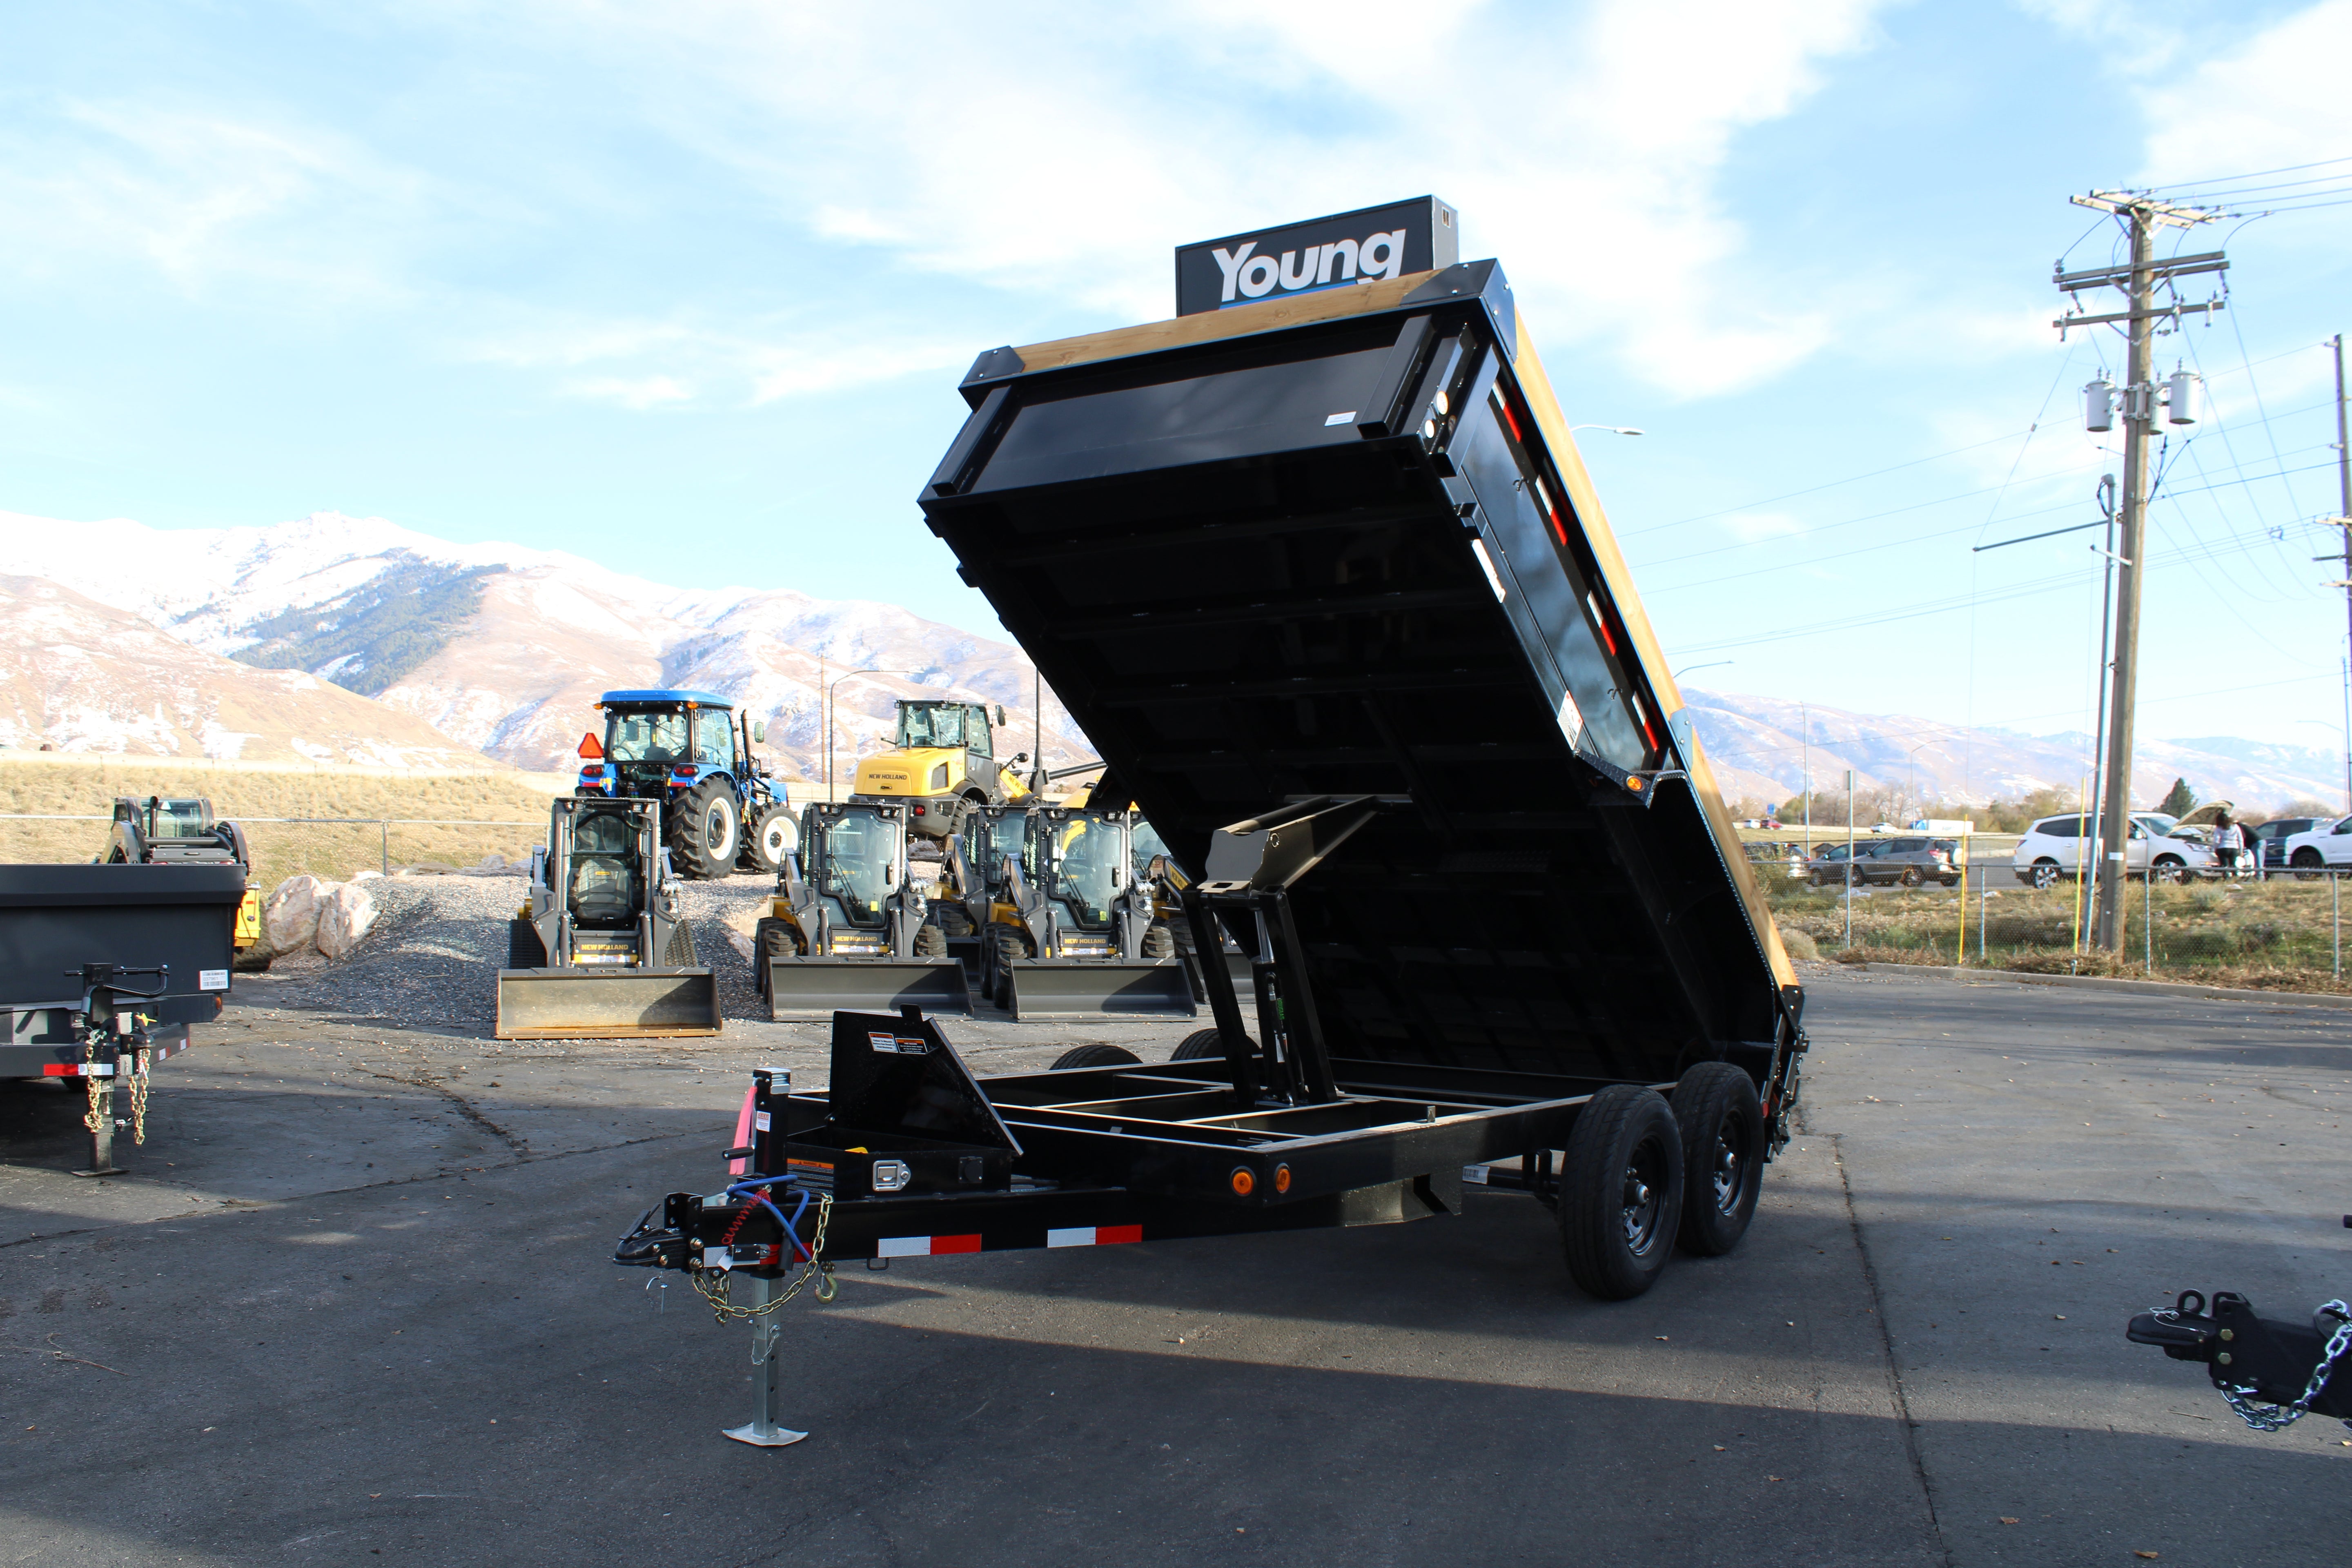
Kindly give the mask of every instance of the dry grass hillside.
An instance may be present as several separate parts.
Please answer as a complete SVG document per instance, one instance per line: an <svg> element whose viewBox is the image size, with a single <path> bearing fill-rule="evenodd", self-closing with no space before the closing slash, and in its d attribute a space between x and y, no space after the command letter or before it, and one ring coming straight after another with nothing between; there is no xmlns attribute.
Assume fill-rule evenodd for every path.
<svg viewBox="0 0 2352 1568"><path fill-rule="evenodd" d="M472 866L491 853L518 860L542 838L549 795L570 780L526 773L404 773L390 770L189 763L167 758L0 757L0 862L86 861L103 853L109 840L106 820L27 820L34 817L109 818L116 795L209 796L217 816L244 824L257 861L256 881L266 889L299 871L341 879L360 870L416 865Z"/></svg>

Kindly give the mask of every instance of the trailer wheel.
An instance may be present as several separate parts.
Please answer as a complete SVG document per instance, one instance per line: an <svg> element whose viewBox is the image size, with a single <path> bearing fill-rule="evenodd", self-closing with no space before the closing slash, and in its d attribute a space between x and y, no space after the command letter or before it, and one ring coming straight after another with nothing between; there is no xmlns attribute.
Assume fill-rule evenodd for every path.
<svg viewBox="0 0 2352 1568"><path fill-rule="evenodd" d="M913 943L914 956L929 959L942 959L948 956L946 935L939 925L927 922L918 928Z"/></svg>
<svg viewBox="0 0 2352 1568"><path fill-rule="evenodd" d="M527 920L516 918L509 920L509 947L507 967L510 969L539 969L546 967L547 956L543 942L533 924Z"/></svg>
<svg viewBox="0 0 2352 1568"><path fill-rule="evenodd" d="M1218 1058L1224 1057L1223 1038L1219 1029L1212 1027L1196 1031L1185 1037L1171 1057L1171 1061L1182 1061ZM1255 1039L1247 1037L1249 1052L1255 1053L1257 1048Z"/></svg>
<svg viewBox="0 0 2352 1568"><path fill-rule="evenodd" d="M1176 954L1175 940L1171 930L1164 924L1152 924L1143 934L1140 946L1141 956L1148 960L1157 961L1173 958Z"/></svg>
<svg viewBox="0 0 2352 1568"><path fill-rule="evenodd" d="M1067 1068L1140 1065L1140 1058L1131 1052L1115 1045L1098 1042L1074 1047L1059 1056L1052 1064L1053 1071Z"/></svg>
<svg viewBox="0 0 2352 1568"><path fill-rule="evenodd" d="M693 879L722 879L731 874L740 846L741 825L739 807L729 779L715 775L686 793L671 810L667 837L673 863L679 875Z"/></svg>
<svg viewBox="0 0 2352 1568"><path fill-rule="evenodd" d="M1593 1095L1574 1122L1562 1162L1558 1215L1567 1268L1583 1291L1603 1300L1627 1300L1643 1293L1654 1284L1674 1247L1683 1205L1682 1139L1665 1100L1651 1089L1621 1084L1608 1086Z"/></svg>
<svg viewBox="0 0 2352 1568"><path fill-rule="evenodd" d="M1737 1246L1752 1218L1760 1191L1766 1133L1758 1091L1746 1073L1725 1062L1704 1062L1685 1072L1673 1091L1670 1105L1681 1134L1685 1197L1678 1240L1684 1250L1704 1257L1724 1256Z"/></svg>

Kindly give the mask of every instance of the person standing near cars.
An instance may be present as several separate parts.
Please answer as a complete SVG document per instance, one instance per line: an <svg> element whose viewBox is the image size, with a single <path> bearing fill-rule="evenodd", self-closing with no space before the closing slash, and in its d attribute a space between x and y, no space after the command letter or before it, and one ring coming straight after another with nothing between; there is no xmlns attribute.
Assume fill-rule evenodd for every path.
<svg viewBox="0 0 2352 1568"><path fill-rule="evenodd" d="M2238 874L2241 853L2245 845L2245 832L2226 811L2217 815L2213 833L2213 844L2224 877L2234 879Z"/></svg>

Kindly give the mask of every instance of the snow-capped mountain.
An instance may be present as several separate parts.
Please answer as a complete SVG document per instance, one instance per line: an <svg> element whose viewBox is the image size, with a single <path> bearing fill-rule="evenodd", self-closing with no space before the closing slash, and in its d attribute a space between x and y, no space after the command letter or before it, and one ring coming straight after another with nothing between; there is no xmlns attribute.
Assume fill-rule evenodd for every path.
<svg viewBox="0 0 2352 1568"><path fill-rule="evenodd" d="M2044 788L2074 789L2092 765L2093 742L2084 734L2032 735L1958 725L1911 715L1864 714L1787 700L1685 689L1685 697L1725 795L1774 805L1799 793L1808 773L1818 795L1842 792L1843 770L1854 769L1858 791L1896 791L1907 798L1971 803L2020 798ZM2299 798L2341 804L2347 782L2337 752L2230 738L2203 738L2181 741L2141 740L2135 743L2133 793L2141 805L2155 805L2178 778L2185 778L2200 800L2228 799L2248 808L2272 809Z"/></svg>
<svg viewBox="0 0 2352 1568"><path fill-rule="evenodd" d="M300 670L257 669L180 642L136 616L39 578L0 574L0 747L131 752L226 760L355 763L404 768L479 769L486 759L425 723Z"/></svg>
<svg viewBox="0 0 2352 1568"><path fill-rule="evenodd" d="M872 601L823 601L791 590L681 589L614 572L573 555L507 544L455 544L382 521L327 512L267 528L164 531L121 520L80 524L0 512L0 571L49 579L211 654L246 665L305 671L422 721L453 742L525 768L564 768L603 689L678 685L719 690L770 724L769 746L802 773L821 774L825 752L820 689L852 670L890 671L844 679L835 691L836 773L887 738L897 696L948 695L1003 705L1011 721L1004 750L1033 748L1032 668L1019 650ZM1043 741L1057 764L1085 758L1084 739L1047 692Z"/></svg>

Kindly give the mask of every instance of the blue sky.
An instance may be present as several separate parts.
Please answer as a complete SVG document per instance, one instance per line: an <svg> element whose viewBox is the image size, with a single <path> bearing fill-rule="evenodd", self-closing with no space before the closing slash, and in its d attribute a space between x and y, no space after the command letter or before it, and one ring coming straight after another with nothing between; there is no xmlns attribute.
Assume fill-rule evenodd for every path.
<svg viewBox="0 0 2352 1568"><path fill-rule="evenodd" d="M730 582L892 601L982 631L993 622L922 528L912 499L962 416L953 386L975 352L1167 315L1177 243L1433 191L1462 208L1465 255L1501 257L1573 419L1643 426L1642 438L1589 435L1585 452L1669 649L1700 686L2050 732L2090 724L2099 563L2082 534L1976 555L1969 546L2085 520L2109 455L2081 429L2076 388L2121 353L2111 334L2057 342L2050 267L2105 259L2115 230L2065 198L2095 186L2183 183L2352 156L2336 77L2352 50L2352 5L2172 5L2153 18L2095 4L1458 4L842 6L342 2L15 7L0 67L0 510L174 527L262 524L333 509L449 537L552 546L688 586ZM2352 205L2220 224L2186 242L2231 251L2231 310L2160 347L2209 376L2212 415L2174 449L2150 557L2142 731L2337 744L2346 611L2318 518L2336 510L2328 335L2352 325Z"/></svg>

